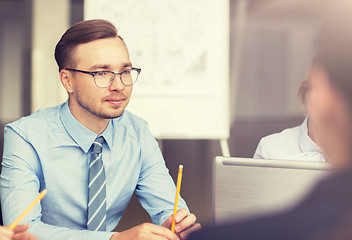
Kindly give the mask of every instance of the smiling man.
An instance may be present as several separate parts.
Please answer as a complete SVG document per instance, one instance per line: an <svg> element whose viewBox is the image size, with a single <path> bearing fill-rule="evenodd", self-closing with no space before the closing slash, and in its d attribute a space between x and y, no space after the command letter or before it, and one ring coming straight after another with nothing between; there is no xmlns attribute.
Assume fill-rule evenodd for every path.
<svg viewBox="0 0 352 240"><path fill-rule="evenodd" d="M184 239L193 231L200 228L194 215L190 214L184 201L180 199L180 208L176 215L176 235L170 231L175 191L175 185L169 174L156 141L150 132L145 121L125 110L131 96L133 86L142 70L132 66L126 46L113 25L105 20L90 20L77 23L66 31L56 46L55 57L59 67L61 83L68 93L68 101L58 106L40 110L5 127L5 139L1 178L1 200L5 225L11 223L43 189L49 189L46 197L26 216L25 221L30 223L29 231L41 239ZM153 223L145 223L123 232L111 232L117 225L134 192L142 205L150 214Z"/></svg>

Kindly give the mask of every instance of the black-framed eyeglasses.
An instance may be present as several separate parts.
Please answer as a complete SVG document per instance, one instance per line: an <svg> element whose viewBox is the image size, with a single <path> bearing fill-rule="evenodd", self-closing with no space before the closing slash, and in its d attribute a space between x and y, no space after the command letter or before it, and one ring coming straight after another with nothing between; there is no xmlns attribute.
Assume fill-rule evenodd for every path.
<svg viewBox="0 0 352 240"><path fill-rule="evenodd" d="M92 76L97 87L104 88L108 87L112 84L114 80L116 75L119 75L120 77L121 82L126 86L130 86L134 84L136 82L141 71L141 69L139 68L131 67L133 68L129 69L123 71L119 73L117 73L110 71L91 71L93 72L81 70L69 68L66 68L66 70L78 72L86 74L90 74Z"/></svg>

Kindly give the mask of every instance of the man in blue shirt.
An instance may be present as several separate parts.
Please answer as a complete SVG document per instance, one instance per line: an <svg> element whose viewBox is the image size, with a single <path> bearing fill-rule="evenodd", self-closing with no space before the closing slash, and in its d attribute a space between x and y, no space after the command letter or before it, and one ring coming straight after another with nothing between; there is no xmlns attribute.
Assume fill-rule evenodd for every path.
<svg viewBox="0 0 352 240"><path fill-rule="evenodd" d="M178 211L175 217L176 225L175 234L170 231L175 193L175 185L169 174L156 141L149 130L145 121L125 110L130 98L133 84L137 79L141 70L132 66L126 46L113 25L105 20L90 20L77 23L67 30L58 43L55 50L55 58L59 67L61 81L69 96L68 101L58 106L40 110L5 127L5 136L1 180L1 200L5 225L11 223L43 189L49 189L46 197L26 216L25 221L30 223L29 231L40 239L176 239L184 239L193 231L200 228L195 216L189 213L185 202L180 198ZM117 225L133 193L137 195L138 199L151 216L153 223L145 223L120 233L111 232ZM93 174L91 169L102 162L101 169ZM87 226L94 221L98 221L97 227L91 228ZM92 205L96 205L93 215L88 216ZM92 194L93 187L98 181L100 185Z"/></svg>

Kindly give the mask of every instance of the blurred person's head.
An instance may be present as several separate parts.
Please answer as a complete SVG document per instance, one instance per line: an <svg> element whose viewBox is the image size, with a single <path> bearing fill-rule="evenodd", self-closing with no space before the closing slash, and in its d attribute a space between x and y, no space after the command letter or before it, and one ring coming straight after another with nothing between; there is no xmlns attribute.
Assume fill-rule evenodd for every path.
<svg viewBox="0 0 352 240"><path fill-rule="evenodd" d="M308 80L303 84L307 84L302 87L301 94L304 98L301 97L307 109L309 117L314 120L314 127L317 131L319 138L319 144L322 148L327 159L331 161L335 166L340 167L352 164L352 70L352 4L343 5L337 7L331 13L318 37L317 42L315 55L312 66L308 75Z"/></svg>

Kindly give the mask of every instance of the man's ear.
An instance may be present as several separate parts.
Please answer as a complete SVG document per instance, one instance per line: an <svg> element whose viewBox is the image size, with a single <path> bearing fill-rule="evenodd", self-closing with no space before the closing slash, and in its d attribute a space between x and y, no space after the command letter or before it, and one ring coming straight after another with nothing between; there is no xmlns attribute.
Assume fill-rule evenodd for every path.
<svg viewBox="0 0 352 240"><path fill-rule="evenodd" d="M72 76L70 75L68 70L62 69L60 72L60 79L63 86L69 94L73 92L72 83Z"/></svg>

